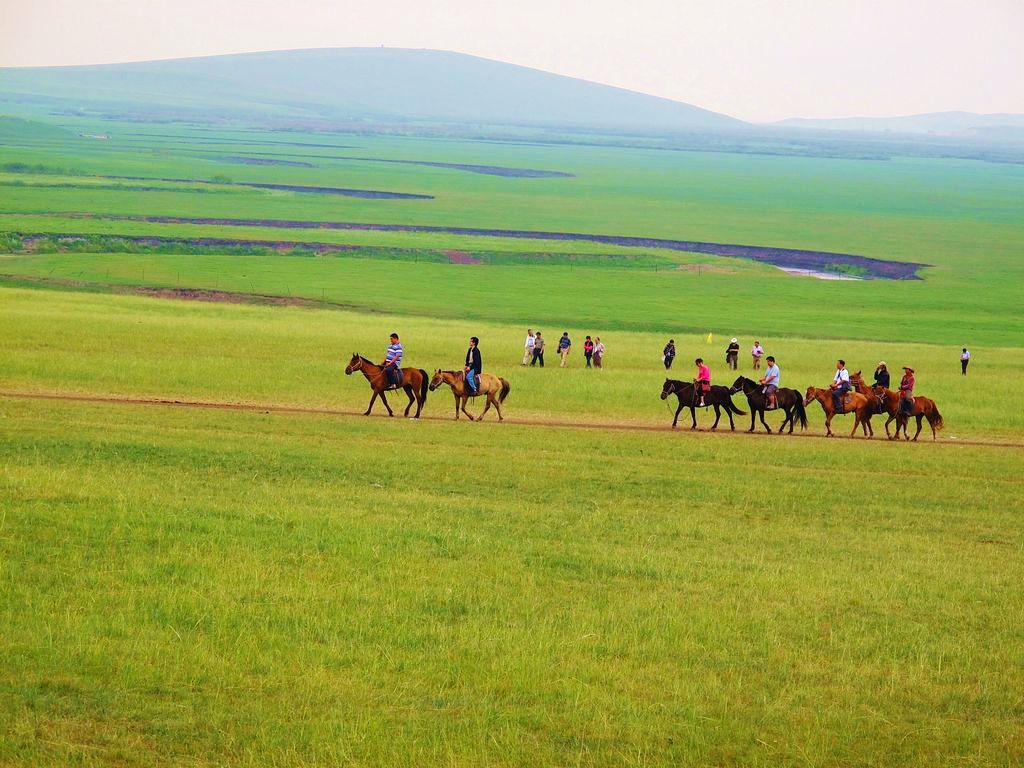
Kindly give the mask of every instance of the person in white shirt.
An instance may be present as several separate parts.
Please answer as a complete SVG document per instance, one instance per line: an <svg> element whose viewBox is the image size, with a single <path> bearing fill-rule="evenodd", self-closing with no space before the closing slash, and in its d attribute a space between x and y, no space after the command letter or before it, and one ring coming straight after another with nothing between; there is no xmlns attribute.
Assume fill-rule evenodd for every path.
<svg viewBox="0 0 1024 768"><path fill-rule="evenodd" d="M838 359L836 366L836 373L830 387L832 390L834 410L838 414L843 413L842 402L844 393L851 389L850 376L844 360Z"/></svg>
<svg viewBox="0 0 1024 768"><path fill-rule="evenodd" d="M753 366L753 370L760 370L761 360L764 353L763 347L761 346L759 341L755 341L751 351Z"/></svg>
<svg viewBox="0 0 1024 768"><path fill-rule="evenodd" d="M962 375L966 375L967 370L969 362L971 357L970 353L966 347L963 349L960 357L962 370Z"/></svg>
<svg viewBox="0 0 1024 768"><path fill-rule="evenodd" d="M535 344L535 338L532 329L528 329L528 333L525 341L524 350L524 356L521 365L526 366L532 361Z"/></svg>

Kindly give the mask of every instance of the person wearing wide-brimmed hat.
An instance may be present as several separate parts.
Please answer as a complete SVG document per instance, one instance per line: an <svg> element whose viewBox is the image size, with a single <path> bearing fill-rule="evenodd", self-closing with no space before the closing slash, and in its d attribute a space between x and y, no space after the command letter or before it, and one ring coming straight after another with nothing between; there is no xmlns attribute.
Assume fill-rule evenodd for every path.
<svg viewBox="0 0 1024 768"><path fill-rule="evenodd" d="M740 347L737 338L733 337L728 346L726 352L726 362L729 367L735 371L738 367L738 358Z"/></svg>
<svg viewBox="0 0 1024 768"><path fill-rule="evenodd" d="M877 366L874 372L874 382L873 386L887 389L890 387L891 381L890 374L884 361L880 361Z"/></svg>
<svg viewBox="0 0 1024 768"><path fill-rule="evenodd" d="M900 399L900 410L903 415L908 418L912 413L914 403L913 394L915 383L914 368L903 366L904 373L899 387Z"/></svg>

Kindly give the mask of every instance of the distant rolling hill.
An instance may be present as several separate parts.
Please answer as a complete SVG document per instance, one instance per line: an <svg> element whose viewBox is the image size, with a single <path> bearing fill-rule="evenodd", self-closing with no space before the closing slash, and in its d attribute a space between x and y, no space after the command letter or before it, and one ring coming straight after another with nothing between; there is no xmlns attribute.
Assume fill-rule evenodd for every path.
<svg viewBox="0 0 1024 768"><path fill-rule="evenodd" d="M793 118L774 123L775 126L834 130L909 133L925 133L947 135L986 135L994 133L1024 131L1024 114L981 114L959 111L951 111L886 118L867 118L863 117L824 119L813 119Z"/></svg>
<svg viewBox="0 0 1024 768"><path fill-rule="evenodd" d="M14 111L3 106L154 116L209 116L283 119L340 120L430 121L516 125L556 125L668 130L739 128L747 124L733 118L675 101L487 59L444 51L373 48L345 48L267 52L108 65L0 69L0 111Z"/></svg>

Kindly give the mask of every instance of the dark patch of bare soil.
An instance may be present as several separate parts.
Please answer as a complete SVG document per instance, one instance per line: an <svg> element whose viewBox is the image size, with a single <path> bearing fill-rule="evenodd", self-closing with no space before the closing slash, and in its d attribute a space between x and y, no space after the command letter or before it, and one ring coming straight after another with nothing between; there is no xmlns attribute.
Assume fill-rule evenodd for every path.
<svg viewBox="0 0 1024 768"><path fill-rule="evenodd" d="M277 166L300 167L311 168L315 167L312 163L263 157L253 157L224 155L217 159L225 162L248 165L261 166Z"/></svg>
<svg viewBox="0 0 1024 768"><path fill-rule="evenodd" d="M395 232L426 232L473 236L562 241L585 241L617 246L663 249L728 257L744 258L781 267L837 272L844 268L852 268L862 277L878 279L903 280L920 279L917 270L930 265L923 263L890 261L851 254L760 246L655 238L576 233L395 224L257 219L198 218L163 216L112 216L99 218L167 223L309 229L361 230Z"/></svg>
<svg viewBox="0 0 1024 768"><path fill-rule="evenodd" d="M140 181L155 181L175 183L202 184L210 184L289 191L300 193L331 195L338 195L369 199L434 199L431 195L375 190L356 189L316 186L245 182L222 182L194 179L138 177L130 176L104 176L100 178L123 180Z"/></svg>

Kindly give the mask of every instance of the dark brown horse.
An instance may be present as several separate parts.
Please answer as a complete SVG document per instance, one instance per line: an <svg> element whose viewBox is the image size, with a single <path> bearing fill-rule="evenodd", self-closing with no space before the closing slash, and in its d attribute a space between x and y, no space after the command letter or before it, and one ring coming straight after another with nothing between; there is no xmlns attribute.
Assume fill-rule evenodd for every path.
<svg viewBox="0 0 1024 768"><path fill-rule="evenodd" d="M419 418L427 397L429 379L425 369L401 368L402 378L400 387L395 387L382 367L355 353L344 370L347 376L356 371L361 371L369 383L373 393L367 409L363 415L369 415L378 396L382 401L390 416L394 415L386 399L385 392L403 389L409 398L409 402L404 412L404 416L408 416L414 401L417 406L414 418Z"/></svg>
<svg viewBox="0 0 1024 768"><path fill-rule="evenodd" d="M802 430L807 428L807 419L803 399L797 390L785 388L779 388L776 393L776 400L777 408L784 410L785 418L778 430L779 435L784 431L787 423L789 424L789 434L793 433L795 421L799 419ZM747 431L752 433L755 429L755 416L759 416L762 424L769 434L773 430L765 423L764 416L767 409L767 396L762 392L763 386L748 378L741 376L736 379L731 389L732 393L742 391L748 400L748 404L751 409L751 426Z"/></svg>
<svg viewBox="0 0 1024 768"><path fill-rule="evenodd" d="M902 427L904 439L910 440L907 430L908 419L900 412L900 393L880 386L868 387L859 370L851 376L851 382L859 393L863 394L872 401L874 412L888 414L889 418L884 424L888 439L898 439ZM922 419L927 418L935 441L937 431L943 429L944 421L934 401L922 396L915 396L912 410L910 416L916 418L917 428L913 441L917 441L922 429ZM895 434L890 434L888 425L895 420L897 424Z"/></svg>
<svg viewBox="0 0 1024 768"><path fill-rule="evenodd" d="M672 393L678 397L678 406L675 412L672 427L676 428L680 412L686 407L690 408L692 424L691 430L695 430L697 426L695 411L698 406L698 395L693 384L676 380L666 379L660 398L665 401ZM732 401L730 389L726 387L713 385L705 396L705 407L714 407L716 418L711 430L716 431L721 415L721 409L724 408L729 418L731 430L735 430L733 415L747 415L744 411L737 408Z"/></svg>
<svg viewBox="0 0 1024 768"><path fill-rule="evenodd" d="M843 414L855 413L855 423L849 437L853 437L856 433L858 426L862 426L865 436L873 437L873 429L870 423L870 419L872 412L872 406L867 397L854 391L848 391L844 394L843 409ZM837 414L833 405L832 389L817 388L812 386L807 389L804 401L806 407L811 401L816 400L821 404L826 417L826 423L827 436L834 436L830 426L833 418Z"/></svg>

